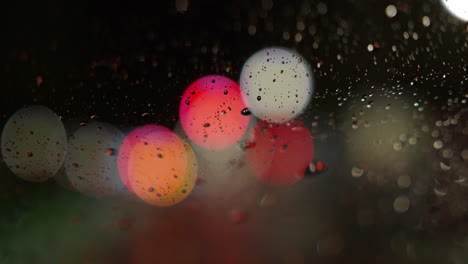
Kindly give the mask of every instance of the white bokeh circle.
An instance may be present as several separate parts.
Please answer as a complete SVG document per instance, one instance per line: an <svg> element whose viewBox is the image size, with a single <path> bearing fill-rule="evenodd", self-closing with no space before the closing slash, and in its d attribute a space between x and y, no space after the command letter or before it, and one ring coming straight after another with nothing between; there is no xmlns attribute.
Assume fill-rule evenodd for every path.
<svg viewBox="0 0 468 264"><path fill-rule="evenodd" d="M244 64L241 72L239 84L243 92L243 99L252 113L257 117L265 121L282 123L293 119L303 113L310 102L313 92L313 78L312 73L308 64L302 56L296 52L282 47L272 47L260 50L253 54Z"/></svg>
<svg viewBox="0 0 468 264"><path fill-rule="evenodd" d="M117 153L120 145L125 135L117 128L107 123L99 122L93 122L78 129L73 135L68 144L68 150L64 165L68 179L72 183L73 187L83 194L94 197L112 196L122 194L125 188L119 177L117 165Z"/></svg>
<svg viewBox="0 0 468 264"><path fill-rule="evenodd" d="M458 18L465 22L468 21L468 0L441 0L441 1L448 11Z"/></svg>
<svg viewBox="0 0 468 264"><path fill-rule="evenodd" d="M67 145L66 134L65 129L59 117L50 109L44 106L34 105L19 110L10 117L3 130L1 141L2 152L5 162L12 172L22 179L33 182L42 182L54 176L63 164Z"/></svg>

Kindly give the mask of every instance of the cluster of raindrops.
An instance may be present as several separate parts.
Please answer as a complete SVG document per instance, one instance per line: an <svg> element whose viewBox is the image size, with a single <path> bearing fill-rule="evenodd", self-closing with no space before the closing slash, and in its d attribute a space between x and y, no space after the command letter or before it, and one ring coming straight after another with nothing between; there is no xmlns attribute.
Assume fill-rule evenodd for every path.
<svg viewBox="0 0 468 264"><path fill-rule="evenodd" d="M191 146L169 129L161 126L152 125L148 125L134 131L128 139L129 145L125 142L125 151L118 159L121 178L132 192L147 203L158 206L171 206L180 202L186 198L191 192L196 182L197 174L197 160Z"/></svg>
<svg viewBox="0 0 468 264"><path fill-rule="evenodd" d="M302 56L294 51L279 47L273 47L258 51L249 58L243 66L240 78L240 85L243 92L244 99L250 110L254 115L263 120L270 122L278 122L283 123L289 121L303 113L312 98L313 88L313 79L311 71L308 64Z"/></svg>
<svg viewBox="0 0 468 264"><path fill-rule="evenodd" d="M225 77L221 76L212 75L200 78L193 82L186 90L181 100L179 114L180 118L180 122L187 136L196 144L209 149L221 149L226 148L238 142L247 129L250 119L247 114L239 114L243 111L248 111L245 104L242 99L240 89L236 82Z"/></svg>
<svg viewBox="0 0 468 264"><path fill-rule="evenodd" d="M110 124L101 122L93 122L83 126L74 132L68 144L68 149L64 165L66 174L74 188L84 194L96 197L117 195L124 190L124 186L118 177L117 164L117 151L124 136L120 130Z"/></svg>
<svg viewBox="0 0 468 264"><path fill-rule="evenodd" d="M248 164L256 174L257 177L264 183L271 186L289 186L301 180L304 176L313 159L314 153L314 145L312 137L308 128L299 120L296 120L282 124L273 124L263 121L259 121L255 127L253 133L253 137L254 145L246 149L246 156Z"/></svg>
<svg viewBox="0 0 468 264"><path fill-rule="evenodd" d="M133 194L150 204L161 206L173 205L183 200L193 189L197 176L197 160L189 144L164 126L149 125L137 128L125 133L110 124L98 121L95 113L87 120L69 123L66 130L59 117L45 106L33 106L21 110L11 117L2 134L2 147L5 161L12 171L22 178L33 181L43 181L57 175L57 181L87 195L95 197L127 195ZM293 51L277 47L258 51L245 63L241 76L242 87L230 79L223 76L211 75L197 79L187 88L180 101L180 122L188 140L208 150L221 150L238 143L250 125L251 113L265 120L259 121L254 129L253 142L244 143L249 164L263 183L274 186L288 186L303 178L307 167L312 167L313 143L309 130L298 120L289 121L304 111L312 96L312 74L303 58ZM256 102L264 101L259 105L251 105L252 86L265 86L265 75L272 74L273 85L268 85L261 95L256 96ZM321 171L325 169L324 164L319 161L317 169ZM247 80L244 74L250 74ZM33 147L37 143L41 147ZM270 145L271 140L277 141Z"/></svg>
<svg viewBox="0 0 468 264"><path fill-rule="evenodd" d="M31 106L19 110L13 115L12 115L3 129L1 143L3 158L8 167L19 177L28 181L38 182L45 181L54 176L61 167L64 161L67 145L65 129L59 117L51 110L43 106Z"/></svg>

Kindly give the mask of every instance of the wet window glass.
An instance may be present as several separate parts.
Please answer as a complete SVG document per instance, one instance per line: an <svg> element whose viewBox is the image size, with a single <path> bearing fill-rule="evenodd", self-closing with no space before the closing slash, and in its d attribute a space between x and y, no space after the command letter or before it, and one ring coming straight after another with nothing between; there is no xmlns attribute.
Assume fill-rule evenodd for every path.
<svg viewBox="0 0 468 264"><path fill-rule="evenodd" d="M210 0L130 1L43 1L25 2L6 1L3 8L0 64L2 76L0 102L0 263L118 264L175 263L438 263L459 264L468 263L468 0L405 1L401 0L256 0L218 1Z"/></svg>

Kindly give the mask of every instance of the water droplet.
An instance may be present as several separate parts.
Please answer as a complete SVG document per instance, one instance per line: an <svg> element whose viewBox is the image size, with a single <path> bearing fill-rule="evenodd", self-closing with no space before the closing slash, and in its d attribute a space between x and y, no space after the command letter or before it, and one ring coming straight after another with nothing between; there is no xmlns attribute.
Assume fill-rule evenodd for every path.
<svg viewBox="0 0 468 264"><path fill-rule="evenodd" d="M358 178L362 176L364 173L364 169L361 168L357 166L353 166L353 168L351 170L352 177Z"/></svg>
<svg viewBox="0 0 468 264"><path fill-rule="evenodd" d="M33 155L33 153L32 152L28 152L25 154L29 157L32 157Z"/></svg>
<svg viewBox="0 0 468 264"><path fill-rule="evenodd" d="M251 115L251 113L249 109L247 108L245 108L241 110L241 114L245 116L247 116Z"/></svg>
<svg viewBox="0 0 468 264"><path fill-rule="evenodd" d="M418 140L417 137L412 136L414 137L410 137L408 141L410 145L415 145L416 144Z"/></svg>
<svg viewBox="0 0 468 264"><path fill-rule="evenodd" d="M396 151L401 151L403 149L403 145L402 142L398 141L397 141L393 143L393 149Z"/></svg>
<svg viewBox="0 0 468 264"><path fill-rule="evenodd" d="M210 123L206 123L202 126L206 128L210 127Z"/></svg>
<svg viewBox="0 0 468 264"><path fill-rule="evenodd" d="M440 163L440 168L444 171L448 171L452 168L451 167L449 164L442 161Z"/></svg>
<svg viewBox="0 0 468 264"><path fill-rule="evenodd" d="M115 152L115 150L111 148L109 148L108 150L107 148L106 155L111 156L113 156Z"/></svg>
<svg viewBox="0 0 468 264"><path fill-rule="evenodd" d="M225 94L223 95L225 95L229 94L228 93L227 89L226 91L225 89L223 93Z"/></svg>
<svg viewBox="0 0 468 264"><path fill-rule="evenodd" d="M435 194L439 197L442 197L447 195L448 194L448 190L445 188L440 187L436 187L433 189L434 193Z"/></svg>
<svg viewBox="0 0 468 264"><path fill-rule="evenodd" d="M244 150L249 149L250 149L256 146L256 142L244 142L246 143L242 143L240 147Z"/></svg>
<svg viewBox="0 0 468 264"><path fill-rule="evenodd" d="M442 148L443 146L443 142L440 140L438 140L433 143L433 147L438 150Z"/></svg>
<svg viewBox="0 0 468 264"><path fill-rule="evenodd" d="M355 129L359 128L360 123L358 123L360 122L356 120L352 122L352 128Z"/></svg>
<svg viewBox="0 0 468 264"><path fill-rule="evenodd" d="M314 161L310 163L308 168L311 174L317 174L326 171L328 167L326 163L322 161Z"/></svg>
<svg viewBox="0 0 468 264"><path fill-rule="evenodd" d="M261 101L261 96L257 96L257 101Z"/></svg>

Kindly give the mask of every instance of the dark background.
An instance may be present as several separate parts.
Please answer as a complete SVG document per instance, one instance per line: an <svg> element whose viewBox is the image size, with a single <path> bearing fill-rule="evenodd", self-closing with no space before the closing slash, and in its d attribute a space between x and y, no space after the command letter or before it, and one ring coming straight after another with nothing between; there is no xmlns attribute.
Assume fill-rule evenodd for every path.
<svg viewBox="0 0 468 264"><path fill-rule="evenodd" d="M397 80L403 84L409 84L417 75L432 76L424 90L436 93L443 74L448 73L455 79L464 77L462 66L466 65L466 29L464 24L451 17L438 1L326 1L327 11L323 15L318 12L316 1L274 1L272 10L266 11L262 8L262 1L190 1L190 8L186 14L177 13L174 1L72 1L6 2L1 57L5 76L3 86L2 107L8 115L20 106L34 102L49 105L65 116L98 114L104 119L120 123L148 121L140 117L145 112L152 114L149 118L168 125L173 124L177 115L178 97L193 79L206 74L216 73L237 79L243 62L257 49L273 45L295 48L309 60L317 76L316 103L311 107L326 108L320 101L348 93L347 87L375 80ZM400 9L396 18L390 19L384 13L385 7L392 2ZM297 21L303 21L305 26L301 43L294 42ZM425 29L420 20L424 14L431 18L431 26ZM405 32L418 32L419 40L402 38ZM365 49L369 43L382 46L370 53ZM256 33L253 37L247 33L249 25L256 25ZM284 30L291 35L289 41L282 38ZM391 51L392 44L398 46L398 55ZM39 75L43 78L42 84L38 86L36 81ZM343 63L336 60L337 53L343 57ZM313 36L309 32L309 25L315 28ZM313 49L314 41L319 45ZM319 69L317 63L323 64Z"/></svg>

